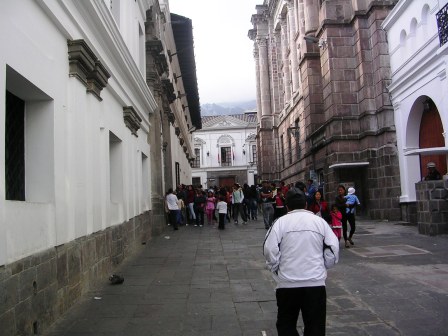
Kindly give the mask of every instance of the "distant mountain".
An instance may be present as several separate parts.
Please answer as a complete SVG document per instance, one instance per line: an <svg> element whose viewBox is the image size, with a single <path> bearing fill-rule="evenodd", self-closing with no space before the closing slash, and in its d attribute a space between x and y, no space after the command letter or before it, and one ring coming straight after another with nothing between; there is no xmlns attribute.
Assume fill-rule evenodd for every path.
<svg viewBox="0 0 448 336"><path fill-rule="evenodd" d="M224 103L214 104L216 103L209 104L205 104L201 105L201 115L204 116L233 115L231 114L241 114L247 111L252 111L256 110L256 102L254 99L253 101L239 102L228 103Z"/></svg>

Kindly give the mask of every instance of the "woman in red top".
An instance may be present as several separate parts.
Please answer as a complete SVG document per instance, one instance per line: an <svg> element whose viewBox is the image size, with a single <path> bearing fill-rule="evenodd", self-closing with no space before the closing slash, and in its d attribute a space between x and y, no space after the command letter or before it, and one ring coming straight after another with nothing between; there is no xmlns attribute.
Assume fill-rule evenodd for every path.
<svg viewBox="0 0 448 336"><path fill-rule="evenodd" d="M275 197L275 205L274 216L274 220L286 214L287 213L287 209L285 205L285 198L281 188L277 188L277 193Z"/></svg>
<svg viewBox="0 0 448 336"><path fill-rule="evenodd" d="M308 205L307 209L312 212L318 216L324 218L327 222L331 223L331 219L328 207L328 203L327 202L323 200L322 195L320 191L316 191L313 197L313 201Z"/></svg>

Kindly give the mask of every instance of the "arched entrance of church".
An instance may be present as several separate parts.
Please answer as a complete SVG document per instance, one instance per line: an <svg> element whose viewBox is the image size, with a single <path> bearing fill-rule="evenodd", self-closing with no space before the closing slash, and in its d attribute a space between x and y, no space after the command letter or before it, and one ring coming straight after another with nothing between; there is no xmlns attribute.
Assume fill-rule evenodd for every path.
<svg viewBox="0 0 448 336"><path fill-rule="evenodd" d="M423 103L424 107L419 130L419 149L430 148L436 148L445 147L445 142L443 125L437 108L433 101L428 97ZM438 171L443 175L447 173L447 159L446 154L431 154L429 155L420 155L420 170L422 179L426 176L427 172L426 166L428 162L435 162Z"/></svg>

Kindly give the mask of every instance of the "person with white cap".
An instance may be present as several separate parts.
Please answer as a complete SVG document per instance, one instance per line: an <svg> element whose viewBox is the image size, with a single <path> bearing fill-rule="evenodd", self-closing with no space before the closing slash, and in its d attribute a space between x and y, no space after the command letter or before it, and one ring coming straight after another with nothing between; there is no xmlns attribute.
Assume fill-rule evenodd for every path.
<svg viewBox="0 0 448 336"><path fill-rule="evenodd" d="M442 178L441 174L439 172L436 168L436 166L434 162L428 162L427 165L428 173L424 179L425 181L434 180L441 180Z"/></svg>
<svg viewBox="0 0 448 336"><path fill-rule="evenodd" d="M350 233L347 239L347 224L343 229L343 233L345 241L345 247L348 248L352 245L354 245L352 238L354 234L356 229L355 216L356 211L355 210L357 205L360 205L360 202L358 198L355 194L356 190L352 187L348 188L348 193L345 197L346 201L346 215L347 221L350 225Z"/></svg>

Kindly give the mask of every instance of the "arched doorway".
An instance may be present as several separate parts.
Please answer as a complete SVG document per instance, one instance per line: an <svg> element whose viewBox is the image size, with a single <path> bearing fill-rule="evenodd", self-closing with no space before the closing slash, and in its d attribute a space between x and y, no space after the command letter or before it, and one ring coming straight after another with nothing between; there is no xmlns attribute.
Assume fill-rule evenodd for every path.
<svg viewBox="0 0 448 336"><path fill-rule="evenodd" d="M424 108L421 120L419 135L419 145L420 149L427 148L445 147L445 140L443 134L444 133L443 126L437 107L429 97L423 104ZM420 155L420 165L421 175L422 179L426 175L427 171L426 164L431 161L435 163L438 170L442 175L447 174L447 163L446 154L433 154L429 155Z"/></svg>

